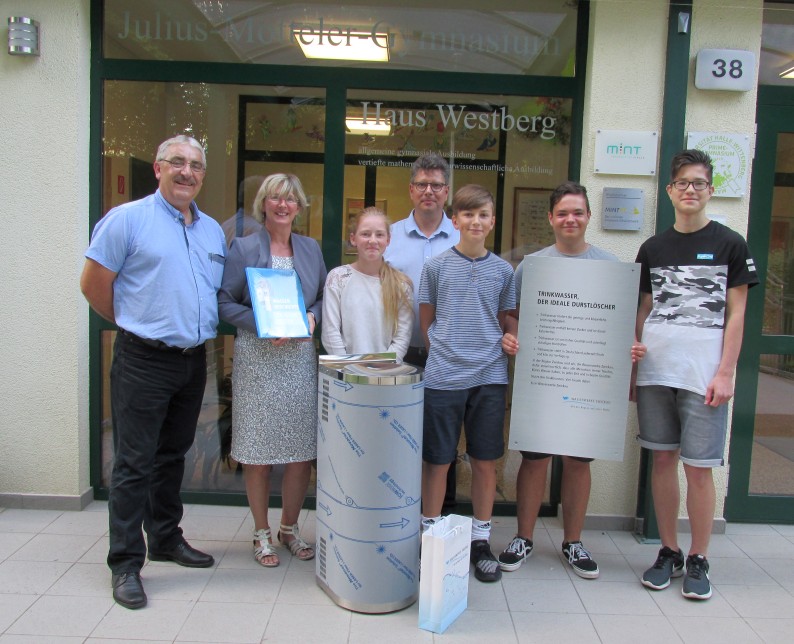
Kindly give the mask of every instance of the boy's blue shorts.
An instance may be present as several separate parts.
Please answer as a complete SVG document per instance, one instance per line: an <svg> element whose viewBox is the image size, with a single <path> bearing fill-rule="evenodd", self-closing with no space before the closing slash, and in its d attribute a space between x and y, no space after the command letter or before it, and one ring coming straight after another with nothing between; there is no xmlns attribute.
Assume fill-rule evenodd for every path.
<svg viewBox="0 0 794 644"><path fill-rule="evenodd" d="M466 451L471 457L481 460L496 460L504 454L504 421L507 385L491 384L460 390L425 389L423 441L423 461L439 465L452 463L456 459L462 424L466 434Z"/></svg>

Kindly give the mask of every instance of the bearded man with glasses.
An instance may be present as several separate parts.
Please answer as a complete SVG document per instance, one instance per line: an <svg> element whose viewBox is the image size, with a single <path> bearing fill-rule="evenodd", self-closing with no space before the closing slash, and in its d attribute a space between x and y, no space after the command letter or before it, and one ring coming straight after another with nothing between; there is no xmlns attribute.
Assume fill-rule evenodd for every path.
<svg viewBox="0 0 794 644"><path fill-rule="evenodd" d="M214 558L189 546L179 525L183 514L180 492L186 454L193 443L206 380L205 341L215 337L218 320L217 294L224 270L226 243L220 224L199 210L194 200L202 186L206 170L205 150L195 139L181 134L160 144L153 167L160 186L153 195L114 208L96 224L79 285L89 304L100 316L118 326L111 369L111 398L114 458L109 497L110 546L107 561L111 570L114 601L131 610L147 605L140 574L147 552L142 529L146 531L150 561L171 561L183 566L200 568L213 566Z"/></svg>

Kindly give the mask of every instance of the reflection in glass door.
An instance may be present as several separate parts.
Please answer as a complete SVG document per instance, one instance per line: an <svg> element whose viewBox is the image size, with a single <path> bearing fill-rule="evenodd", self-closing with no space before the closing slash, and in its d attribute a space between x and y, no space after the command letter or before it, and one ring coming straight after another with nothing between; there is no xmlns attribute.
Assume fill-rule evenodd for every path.
<svg viewBox="0 0 794 644"><path fill-rule="evenodd" d="M750 494L794 496L794 354L765 354L760 357L749 490ZM794 132L780 132L777 137L777 151L774 170L775 182L773 189L764 303L763 335L794 337Z"/></svg>
<svg viewBox="0 0 794 644"><path fill-rule="evenodd" d="M553 242L546 217L548 193L569 176L572 100L558 97L350 90L347 97L345 148L345 194L349 215L354 215L359 201L367 205L385 204L387 214L393 222L407 217L412 208L408 187L412 163L420 155L431 152L439 154L451 163L449 201L459 187L472 183L483 185L495 195L497 224L486 246L515 265L526 255Z"/></svg>
<svg viewBox="0 0 794 644"><path fill-rule="evenodd" d="M748 239L761 281L759 287L751 290L748 300L744 345L738 369L730 454L730 476L725 511L726 519L733 521L791 522L794 515L794 130L794 93L790 88L761 86L759 90L758 127Z"/></svg>
<svg viewBox="0 0 794 644"><path fill-rule="evenodd" d="M409 189L413 161L423 154L435 152L450 163L449 194L446 209L447 213L456 190L468 184L481 184L495 197L496 225L486 241L486 247L516 266L525 255L553 243L553 235L547 221L548 198L552 189L569 177L572 99L542 96L518 96L491 94L350 90L346 97L345 172L342 233L344 262L355 261L355 250L347 244L349 223L363 207L376 206L384 210L392 223L407 218L414 206ZM521 458L518 452L506 452L497 465L497 502L515 502L515 481ZM470 500L471 471L465 453L465 445L460 445L457 466L457 500L465 502ZM509 427L509 414L504 427Z"/></svg>
<svg viewBox="0 0 794 644"><path fill-rule="evenodd" d="M749 487L750 495L779 495L794 496L794 370L792 366L794 355L761 355L761 365L759 369Z"/></svg>
<svg viewBox="0 0 794 644"><path fill-rule="evenodd" d="M161 140L177 131L195 135L207 149L208 169L202 190L196 201L201 210L221 223L229 244L235 238L255 233L261 228L261 215L252 211L253 200L265 176L277 172L295 173L301 180L309 202L294 223L295 231L321 241L323 231L325 90L307 87L287 91L282 87L223 84L113 80L104 83L102 215L113 207L153 192L157 187L152 168L153 154ZM231 378L234 328L221 325L218 337L207 343L207 383L194 444L186 456L183 490L188 493L245 491L239 464L231 457ZM112 350L116 332L112 324L99 319L100 405L98 485L108 488L113 456L109 379ZM280 494L280 477L275 476L272 494Z"/></svg>

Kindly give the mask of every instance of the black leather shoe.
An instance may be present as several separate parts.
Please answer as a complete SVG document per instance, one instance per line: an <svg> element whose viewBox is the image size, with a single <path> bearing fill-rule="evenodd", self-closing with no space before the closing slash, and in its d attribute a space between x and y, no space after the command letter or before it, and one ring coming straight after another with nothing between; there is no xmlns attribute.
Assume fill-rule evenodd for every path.
<svg viewBox="0 0 794 644"><path fill-rule="evenodd" d="M152 561L172 561L178 564L186 567L203 568L211 567L214 563L214 558L210 555L202 552L192 547L186 542L183 541L169 551L163 552L149 552L148 558Z"/></svg>
<svg viewBox="0 0 794 644"><path fill-rule="evenodd" d="M112 574L113 599L119 604L129 609L137 609L146 606L147 602L147 597L144 591L140 575L138 572L126 572L128 573Z"/></svg>

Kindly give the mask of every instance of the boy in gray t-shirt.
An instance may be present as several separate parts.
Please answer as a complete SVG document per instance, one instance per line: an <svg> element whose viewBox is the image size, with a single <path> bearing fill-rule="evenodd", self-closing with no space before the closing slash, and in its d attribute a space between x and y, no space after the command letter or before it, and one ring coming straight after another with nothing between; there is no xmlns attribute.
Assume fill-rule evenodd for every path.
<svg viewBox="0 0 794 644"><path fill-rule="evenodd" d="M555 244L536 252L533 256L557 257L575 259L619 261L617 257L586 242L585 234L591 215L586 189L576 182L565 182L556 188L550 198L549 221L555 235ZM599 574L598 565L582 544L581 538L591 487L590 462L594 459L563 455L563 469L561 494L564 529L562 551L575 573L584 578L596 578ZM502 570L515 571L532 552L534 528L545 490L548 467L552 454L522 451L522 461L516 483L518 533L498 558ZM503 350L510 355L515 355L519 349L516 335L523 273L523 260L516 270L516 317L510 316L503 342ZM632 350L632 359L637 361L644 351L644 347L636 343Z"/></svg>

